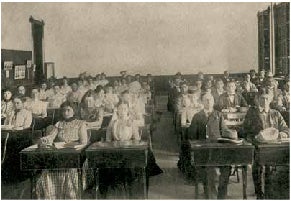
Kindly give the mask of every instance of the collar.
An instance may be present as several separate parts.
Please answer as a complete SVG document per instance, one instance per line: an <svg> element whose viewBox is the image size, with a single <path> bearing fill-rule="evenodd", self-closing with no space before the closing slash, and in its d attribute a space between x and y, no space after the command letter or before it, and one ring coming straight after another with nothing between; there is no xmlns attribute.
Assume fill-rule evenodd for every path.
<svg viewBox="0 0 291 201"><path fill-rule="evenodd" d="M264 109L266 108L259 107L260 114L261 113L269 113L270 109L270 108L267 110Z"/></svg>
<svg viewBox="0 0 291 201"><path fill-rule="evenodd" d="M7 103L10 102L12 102L12 99L7 100L5 99L2 100Z"/></svg>
<svg viewBox="0 0 291 201"><path fill-rule="evenodd" d="M76 119L75 117L72 117L68 119L64 119L65 122L70 122Z"/></svg>

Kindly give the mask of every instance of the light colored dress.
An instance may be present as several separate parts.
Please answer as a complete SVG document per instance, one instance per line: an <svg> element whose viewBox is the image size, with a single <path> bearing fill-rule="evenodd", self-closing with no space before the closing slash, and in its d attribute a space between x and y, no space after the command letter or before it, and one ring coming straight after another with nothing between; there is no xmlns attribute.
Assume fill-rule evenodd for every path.
<svg viewBox="0 0 291 201"><path fill-rule="evenodd" d="M139 134L138 127L135 121L134 121L128 117L126 119L114 118L113 116L113 118L109 125L107 129L106 136L106 141L123 141L136 140L140 140L141 138Z"/></svg>
<svg viewBox="0 0 291 201"><path fill-rule="evenodd" d="M29 104L28 102L27 109L31 111L34 117L47 117L47 107L48 103L43 101L37 100L32 100Z"/></svg>
<svg viewBox="0 0 291 201"><path fill-rule="evenodd" d="M6 101L2 100L1 103L1 118L4 118L8 116L12 116L10 115L12 114L14 109L14 105L12 100Z"/></svg>
<svg viewBox="0 0 291 201"><path fill-rule="evenodd" d="M78 169L74 168L69 169L55 170L44 170L39 177L36 182L36 195L38 199L80 199L80 194L77 193L80 192ZM41 138L42 142L45 144L52 144L55 140L67 143L73 141L77 141L81 144L88 144L87 130L85 122L81 120L74 119L67 122L63 121L57 122L53 128L48 136ZM85 169L86 161L83 166Z"/></svg>
<svg viewBox="0 0 291 201"><path fill-rule="evenodd" d="M30 111L26 109L21 109L21 110L13 112L10 116L5 119L4 124L5 125L12 125L14 127L21 128L25 129L30 127L32 123L32 115L31 111Z"/></svg>

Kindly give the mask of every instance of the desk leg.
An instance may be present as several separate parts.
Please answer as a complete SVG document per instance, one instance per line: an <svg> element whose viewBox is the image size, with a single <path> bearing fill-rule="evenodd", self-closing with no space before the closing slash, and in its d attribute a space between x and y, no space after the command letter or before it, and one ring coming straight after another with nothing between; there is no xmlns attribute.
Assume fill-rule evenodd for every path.
<svg viewBox="0 0 291 201"><path fill-rule="evenodd" d="M78 174L78 182L79 194L79 198L77 199L82 199L83 185L83 173L82 168L78 168L77 170Z"/></svg>
<svg viewBox="0 0 291 201"><path fill-rule="evenodd" d="M264 199L270 199L272 193L270 192L272 191L271 186L270 176L271 176L270 166L265 166L265 177L264 192Z"/></svg>
<svg viewBox="0 0 291 201"><path fill-rule="evenodd" d="M243 166L242 169L242 173L243 187L243 199L247 199L247 192L246 194L247 188L247 166Z"/></svg>
<svg viewBox="0 0 291 201"><path fill-rule="evenodd" d="M95 175L95 199L98 200L99 196L99 186L100 188L99 183L99 169L98 168L94 171Z"/></svg>
<svg viewBox="0 0 291 201"><path fill-rule="evenodd" d="M31 189L30 188L31 192L30 191L31 194L31 198L32 200L35 199L34 192L35 194L34 185L34 174L32 173L30 177L30 181Z"/></svg>
<svg viewBox="0 0 291 201"><path fill-rule="evenodd" d="M142 170L143 185L143 189L144 195L143 199L148 199L148 195L149 181L148 175L146 169L146 167L143 167Z"/></svg>

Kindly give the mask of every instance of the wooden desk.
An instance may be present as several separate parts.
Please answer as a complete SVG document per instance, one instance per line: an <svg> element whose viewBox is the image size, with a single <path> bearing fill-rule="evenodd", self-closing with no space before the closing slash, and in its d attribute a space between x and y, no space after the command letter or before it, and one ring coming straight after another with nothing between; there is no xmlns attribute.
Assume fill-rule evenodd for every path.
<svg viewBox="0 0 291 201"><path fill-rule="evenodd" d="M19 152L23 149L31 145L32 143L33 137L32 130L30 127L29 129L19 130L7 130L1 129L1 165L2 169L1 176L2 176L1 180L3 181L7 181L9 182L22 180L27 179L27 175L26 175L20 171L20 159Z"/></svg>
<svg viewBox="0 0 291 201"><path fill-rule="evenodd" d="M31 198L34 198L34 191L35 177L37 172L41 170L50 169L50 170L57 169L62 169L77 168L79 175L79 187L80 191L79 194L81 198L82 192L82 180L81 182L82 174L82 167L85 160L86 159L85 154L85 147L81 149L68 148L56 149L51 149L49 148L45 149L41 149L37 148L37 145L34 145L24 149L20 153L20 167L22 171L31 171Z"/></svg>
<svg viewBox="0 0 291 201"><path fill-rule="evenodd" d="M204 166L207 167L218 167L223 166L240 165L244 168L242 170L243 184L243 199L247 199L246 191L247 187L247 165L253 163L254 146L250 145L240 145L228 143L220 143L213 141L205 140L203 141L189 141L191 153L191 162L194 167ZM195 197L198 198L198 184L196 179L195 184Z"/></svg>
<svg viewBox="0 0 291 201"><path fill-rule="evenodd" d="M289 166L290 146L289 142L285 142L287 143L269 144L261 144L255 143L255 162L258 164L259 168L259 180L262 185L263 186L259 186L264 194L263 198L267 199L270 199L271 193L270 195L271 182L269 178L271 173L270 170L270 166Z"/></svg>
<svg viewBox="0 0 291 201"><path fill-rule="evenodd" d="M126 145L119 142L96 142L87 148L86 153L89 168L96 169L96 198L98 198L99 182L98 168L138 168L141 172L141 176L137 179L139 179L139 184L142 184L142 193L143 199L147 199L148 191L148 175L146 171L147 164L148 158L148 149L149 147L147 142L130 142Z"/></svg>

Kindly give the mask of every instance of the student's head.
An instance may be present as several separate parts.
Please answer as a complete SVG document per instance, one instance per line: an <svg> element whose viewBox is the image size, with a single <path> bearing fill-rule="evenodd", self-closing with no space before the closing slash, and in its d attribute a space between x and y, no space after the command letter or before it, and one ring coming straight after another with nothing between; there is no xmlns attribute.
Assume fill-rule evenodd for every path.
<svg viewBox="0 0 291 201"><path fill-rule="evenodd" d="M113 89L112 86L107 85L106 87L105 85L105 93L108 94L112 94L113 93Z"/></svg>
<svg viewBox="0 0 291 201"><path fill-rule="evenodd" d="M218 79L215 84L217 90L218 89L223 90L224 88L224 82L220 79Z"/></svg>
<svg viewBox="0 0 291 201"><path fill-rule="evenodd" d="M127 103L125 102L120 102L117 107L117 115L121 118L127 117L129 114L129 108Z"/></svg>
<svg viewBox="0 0 291 201"><path fill-rule="evenodd" d="M229 73L226 69L224 72L224 76L227 77L229 76Z"/></svg>
<svg viewBox="0 0 291 201"><path fill-rule="evenodd" d="M24 99L17 97L15 97L13 101L15 109L18 110L23 109L23 104L24 106L23 102L24 104Z"/></svg>
<svg viewBox="0 0 291 201"><path fill-rule="evenodd" d="M101 74L97 74L95 78L96 80L100 80L101 78Z"/></svg>
<svg viewBox="0 0 291 201"><path fill-rule="evenodd" d="M37 89L35 88L33 89L32 89L31 93L31 97L34 99L38 99L39 97L39 93Z"/></svg>
<svg viewBox="0 0 291 201"><path fill-rule="evenodd" d="M47 88L47 84L46 83L42 83L41 85L41 89L46 90Z"/></svg>
<svg viewBox="0 0 291 201"><path fill-rule="evenodd" d="M114 80L113 85L115 86L119 86L119 84L118 80Z"/></svg>
<svg viewBox="0 0 291 201"><path fill-rule="evenodd" d="M140 74L135 74L135 80L139 81L140 79Z"/></svg>
<svg viewBox="0 0 291 201"><path fill-rule="evenodd" d="M11 99L12 97L12 91L11 93L10 89L5 89L3 95L4 100L8 100L7 101Z"/></svg>
<svg viewBox="0 0 291 201"><path fill-rule="evenodd" d="M90 76L88 76L87 80L89 84L92 84L93 82L93 78Z"/></svg>
<svg viewBox="0 0 291 201"><path fill-rule="evenodd" d="M65 77L63 77L62 82L63 85L67 85L68 83L68 79Z"/></svg>
<svg viewBox="0 0 291 201"><path fill-rule="evenodd" d="M256 74L256 72L253 68L251 71L250 69L250 73L251 77L254 77Z"/></svg>
<svg viewBox="0 0 291 201"><path fill-rule="evenodd" d="M245 81L250 82L251 78L250 74L246 74L245 77Z"/></svg>
<svg viewBox="0 0 291 201"><path fill-rule="evenodd" d="M211 75L209 75L208 80L213 81L214 79L215 78Z"/></svg>
<svg viewBox="0 0 291 201"><path fill-rule="evenodd" d="M182 75L181 72L177 72L179 73L176 73L175 78L178 79L182 79Z"/></svg>
<svg viewBox="0 0 291 201"><path fill-rule="evenodd" d="M26 89L25 91L25 87L21 85L22 86L18 86L18 93L22 95L25 95Z"/></svg>
<svg viewBox="0 0 291 201"><path fill-rule="evenodd" d="M181 93L183 94L187 94L188 92L188 85L186 83L182 83L180 89L181 87Z"/></svg>
<svg viewBox="0 0 291 201"><path fill-rule="evenodd" d="M104 98L104 93L105 95L104 91L104 88L102 86L98 85L95 90L96 96L99 98Z"/></svg>
<svg viewBox="0 0 291 201"><path fill-rule="evenodd" d="M55 85L54 88L53 88L55 93L59 93L60 91L60 87L57 85Z"/></svg>
<svg viewBox="0 0 291 201"><path fill-rule="evenodd" d="M271 101L272 103L273 98L272 94L271 94L264 90L263 90L258 94L257 99L257 103L259 107L264 108L268 110L270 106Z"/></svg>
<svg viewBox="0 0 291 201"><path fill-rule="evenodd" d="M229 94L234 94L236 91L236 83L233 81L229 81L227 84L226 89Z"/></svg>
<svg viewBox="0 0 291 201"><path fill-rule="evenodd" d="M266 77L265 76L265 72L266 71L262 70L259 72L259 76L262 78Z"/></svg>
<svg viewBox="0 0 291 201"><path fill-rule="evenodd" d="M121 100L124 102L130 102L130 95L129 90L126 90L122 92L121 95Z"/></svg>
<svg viewBox="0 0 291 201"><path fill-rule="evenodd" d="M196 80L194 85L199 89L201 89L202 85L202 81L203 80L200 79Z"/></svg>
<svg viewBox="0 0 291 201"><path fill-rule="evenodd" d="M203 80L204 79L204 75L203 72L198 72L198 79Z"/></svg>
<svg viewBox="0 0 291 201"><path fill-rule="evenodd" d="M127 75L126 78L126 79L129 85L130 82L131 83L132 80L132 76L131 75Z"/></svg>
<svg viewBox="0 0 291 201"><path fill-rule="evenodd" d="M76 105L73 103L67 101L63 103L62 103L60 107L60 108L62 112L62 116L65 120L70 118L74 117L77 111Z"/></svg>
<svg viewBox="0 0 291 201"><path fill-rule="evenodd" d="M73 92L76 92L78 89L78 85L76 83L72 83L71 87Z"/></svg>
<svg viewBox="0 0 291 201"><path fill-rule="evenodd" d="M101 79L106 79L106 74L104 73L101 74Z"/></svg>
<svg viewBox="0 0 291 201"><path fill-rule="evenodd" d="M127 83L127 81L124 77L123 79L122 77L121 82L123 85Z"/></svg>
<svg viewBox="0 0 291 201"><path fill-rule="evenodd" d="M207 110L212 110L214 105L214 100L213 96L209 93L207 93L203 95L202 98L202 102L204 106L204 109Z"/></svg>
<svg viewBox="0 0 291 201"><path fill-rule="evenodd" d="M83 84L83 80L82 79L78 79L78 86L82 86Z"/></svg>

